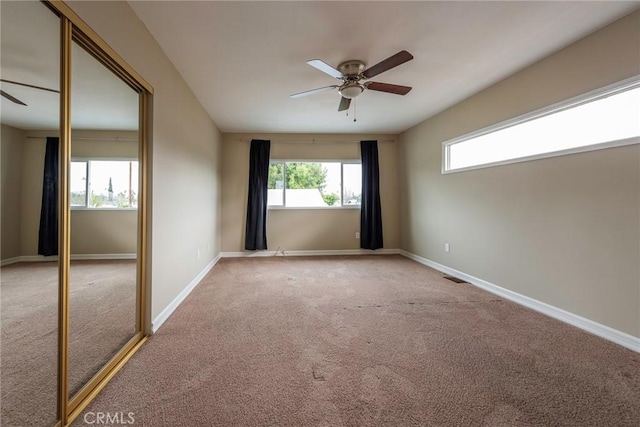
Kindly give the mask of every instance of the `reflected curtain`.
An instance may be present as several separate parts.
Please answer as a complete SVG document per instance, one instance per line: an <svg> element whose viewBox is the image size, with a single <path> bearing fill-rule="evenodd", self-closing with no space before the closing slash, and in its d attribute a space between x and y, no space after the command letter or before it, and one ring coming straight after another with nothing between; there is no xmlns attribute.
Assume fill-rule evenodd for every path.
<svg viewBox="0 0 640 427"><path fill-rule="evenodd" d="M246 224L245 241L245 250L267 250L266 226L268 187L270 144L270 140L251 140L250 157L249 181Z"/></svg>
<svg viewBox="0 0 640 427"><path fill-rule="evenodd" d="M361 205L360 244L361 248L375 250L383 247L383 237L382 220L380 196L379 173L378 148L377 141L361 141L362 179L362 196Z"/></svg>
<svg viewBox="0 0 640 427"><path fill-rule="evenodd" d="M42 199L39 229L38 254L46 256L58 255L58 184L59 162L59 137L47 137L44 167Z"/></svg>

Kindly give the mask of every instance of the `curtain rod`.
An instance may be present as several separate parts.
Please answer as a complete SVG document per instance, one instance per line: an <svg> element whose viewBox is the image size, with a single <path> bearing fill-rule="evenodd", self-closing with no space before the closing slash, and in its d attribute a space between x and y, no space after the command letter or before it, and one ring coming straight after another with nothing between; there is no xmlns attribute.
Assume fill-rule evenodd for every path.
<svg viewBox="0 0 640 427"><path fill-rule="evenodd" d="M117 137L73 137L70 139L74 140L97 141L109 141L113 140L113 141L136 142L140 141L136 138L124 138L116 136ZM45 139L45 136L39 137L41 136L27 136L26 139Z"/></svg>
<svg viewBox="0 0 640 427"><path fill-rule="evenodd" d="M317 139L305 140L299 139L293 140L273 139L269 141L273 143L296 144L335 144L354 143L358 143L363 140L370 140L372 139L344 140L315 140ZM249 142L253 139L259 139L257 138L233 138L233 140L238 141L245 142ZM392 142L396 142L396 139L387 139L385 140L377 140L377 142L383 143Z"/></svg>

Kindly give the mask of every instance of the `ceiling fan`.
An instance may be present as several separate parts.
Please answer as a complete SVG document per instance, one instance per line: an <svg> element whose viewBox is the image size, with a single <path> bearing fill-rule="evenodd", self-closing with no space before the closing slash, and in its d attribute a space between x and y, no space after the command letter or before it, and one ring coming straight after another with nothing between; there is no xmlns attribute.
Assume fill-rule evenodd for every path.
<svg viewBox="0 0 640 427"><path fill-rule="evenodd" d="M41 90L59 93L59 91L57 90L42 87L23 83L18 82L4 79L0 79L0 82L12 84ZM28 105L17 98L4 91L0 89L0 96L1 96L19 105L27 106Z"/></svg>
<svg viewBox="0 0 640 427"><path fill-rule="evenodd" d="M310 60L306 63L337 79L342 80L342 84L338 85L332 85L303 92L290 95L293 98L298 98L338 88L339 93L342 97L337 111L348 110L352 99L357 97L366 89L400 95L405 95L412 89L411 87L377 82L362 82L362 80L366 80L413 59L411 54L403 50L371 67L365 69L366 65L363 61L357 60L352 60L346 61L340 64L337 69L318 59Z"/></svg>

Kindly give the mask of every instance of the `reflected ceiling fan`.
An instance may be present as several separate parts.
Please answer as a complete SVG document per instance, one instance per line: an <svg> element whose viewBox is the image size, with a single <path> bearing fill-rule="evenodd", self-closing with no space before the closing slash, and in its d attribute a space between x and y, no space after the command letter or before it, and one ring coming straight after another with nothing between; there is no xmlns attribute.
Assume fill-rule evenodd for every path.
<svg viewBox="0 0 640 427"><path fill-rule="evenodd" d="M337 69L318 59L310 60L306 63L324 72L337 79L342 80L342 84L338 85L332 85L303 92L290 95L293 98L298 98L330 90L337 88L341 98L338 111L348 110L352 99L358 97L365 89L400 95L405 95L412 89L411 87L377 82L362 82L413 59L411 54L403 50L371 67L365 69L366 65L363 61L357 60L352 60L346 61L340 64Z"/></svg>
<svg viewBox="0 0 640 427"><path fill-rule="evenodd" d="M0 79L0 82L12 84L31 88L41 90L57 93L59 93L59 90L51 89L33 85L18 82L4 79ZM19 105L26 106L28 105L25 103L1 89L0 90L0 96L1 96Z"/></svg>

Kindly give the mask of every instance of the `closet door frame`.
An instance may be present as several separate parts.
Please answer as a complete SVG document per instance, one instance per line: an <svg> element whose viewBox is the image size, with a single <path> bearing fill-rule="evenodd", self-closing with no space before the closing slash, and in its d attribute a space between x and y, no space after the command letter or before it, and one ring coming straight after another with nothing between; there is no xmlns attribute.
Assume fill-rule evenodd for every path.
<svg viewBox="0 0 640 427"><path fill-rule="evenodd" d="M147 249L150 245L149 194L151 127L151 111L153 88L75 13L62 1L53 0L42 2L59 16L61 21L60 84L60 149L59 188L59 258L58 345L58 421L55 426L67 426L80 414L118 371L127 362L146 340L150 331L149 312L150 300L147 288L150 278L150 260L147 256ZM70 196L69 191L71 147L71 64L73 60L71 53L72 42L77 43L132 88L139 95L139 180L137 253L137 306L136 331L133 337L99 370L97 374L72 397L68 399L69 300L70 242Z"/></svg>

